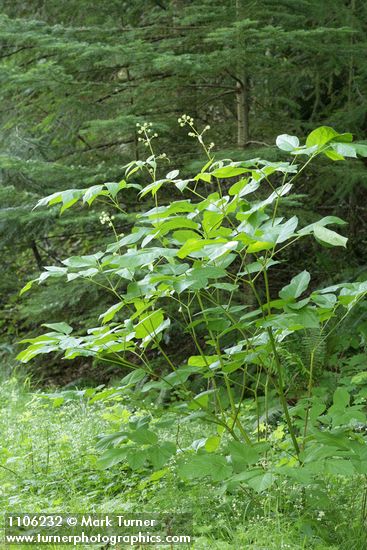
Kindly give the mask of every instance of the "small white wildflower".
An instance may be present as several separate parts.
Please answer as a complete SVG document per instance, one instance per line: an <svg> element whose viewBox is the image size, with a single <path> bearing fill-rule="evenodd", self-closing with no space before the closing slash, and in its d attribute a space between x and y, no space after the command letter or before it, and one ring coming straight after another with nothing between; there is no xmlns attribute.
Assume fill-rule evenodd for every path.
<svg viewBox="0 0 367 550"><path fill-rule="evenodd" d="M99 220L102 225L108 224L109 226L111 223L111 219L115 219L113 215L112 218L110 216L107 212L103 211L102 211L99 217Z"/></svg>
<svg viewBox="0 0 367 550"><path fill-rule="evenodd" d="M194 121L195 120L191 117L185 114L183 114L178 120L180 126L184 126L186 124L193 125Z"/></svg>

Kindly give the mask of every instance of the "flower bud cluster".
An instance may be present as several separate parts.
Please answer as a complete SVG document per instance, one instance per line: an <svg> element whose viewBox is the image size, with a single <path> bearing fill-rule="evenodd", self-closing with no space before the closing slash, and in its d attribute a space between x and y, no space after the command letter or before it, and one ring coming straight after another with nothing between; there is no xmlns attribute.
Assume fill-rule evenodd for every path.
<svg viewBox="0 0 367 550"><path fill-rule="evenodd" d="M116 218L112 215L111 217L108 212L102 211L100 217L99 215L99 220L102 225L108 224L107 225L110 227L114 226L113 225L113 220Z"/></svg>
<svg viewBox="0 0 367 550"><path fill-rule="evenodd" d="M178 119L178 123L179 123L181 127L183 127L187 124L191 126L194 124L194 119L188 115L184 114L179 118Z"/></svg>
<svg viewBox="0 0 367 550"><path fill-rule="evenodd" d="M193 130L188 132L188 136L191 137L196 138L199 142L204 148L208 154L212 148L216 145L212 142L207 147L205 146L203 136L206 131L210 130L210 125L205 126L201 133L198 132L194 126L194 119L188 115L184 114L178 119L178 122L181 127L183 127L188 124Z"/></svg>
<svg viewBox="0 0 367 550"><path fill-rule="evenodd" d="M138 141L144 143L144 145L148 147L152 139L156 138L158 137L158 133L153 131L152 127L152 123L148 123L146 122L142 124L138 123L136 125L137 129L138 127L137 133L141 135L143 135L143 137L138 137Z"/></svg>

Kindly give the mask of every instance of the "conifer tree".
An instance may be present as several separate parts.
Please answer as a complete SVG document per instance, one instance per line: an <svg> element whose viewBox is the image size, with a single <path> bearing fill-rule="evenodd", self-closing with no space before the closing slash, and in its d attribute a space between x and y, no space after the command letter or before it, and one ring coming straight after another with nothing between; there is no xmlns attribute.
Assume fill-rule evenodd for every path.
<svg viewBox="0 0 367 550"><path fill-rule="evenodd" d="M96 240L104 239L103 225L96 231L99 213L91 214L84 208L60 216L52 211L32 211L31 206L41 197L61 189L80 188L122 179L124 163L140 157L143 145L137 139L136 124L147 121L155 122L162 150L183 167L192 156L191 142L184 138L176 120L183 113L188 113L209 126L217 157L237 149L241 156L255 157L264 145L273 144L276 135L283 132L302 134L320 123L334 125L339 131L352 130L358 138L364 138L367 130L365 94L367 65L362 54L366 46L367 5L361 0L301 0L296 3L285 0L227 0L158 0L123 2L115 0L108 2L77 1L3 0L0 11L0 168L1 172L0 239L4 268L0 291L5 330L15 332L29 331L41 316L42 309L52 302L56 321L62 308L72 309L80 322L94 313L89 288L79 295L62 293L57 286L43 288L38 296L20 303L16 297L22 281L45 265L59 261L72 252L78 241L82 240L86 252L93 249ZM351 208L364 200L365 167L362 162L334 168L348 175L344 189L333 189L333 176L323 174L315 185L330 211L341 202ZM124 197L125 211L136 210L135 198L127 193ZM121 232L129 223L129 217L121 215L116 224ZM362 261L353 256L350 263L356 265Z"/></svg>

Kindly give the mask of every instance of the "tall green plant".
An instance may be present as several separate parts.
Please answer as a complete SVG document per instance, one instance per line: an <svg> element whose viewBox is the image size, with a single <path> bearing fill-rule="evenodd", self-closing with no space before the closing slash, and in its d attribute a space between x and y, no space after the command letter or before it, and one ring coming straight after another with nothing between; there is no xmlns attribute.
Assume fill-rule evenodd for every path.
<svg viewBox="0 0 367 550"><path fill-rule="evenodd" d="M104 213L101 222L110 226L112 240L106 249L84 256L73 256L64 260L62 266L48 266L38 278L29 282L23 291L50 278L85 279L111 293L116 302L100 316L100 324L83 335L75 335L71 326L63 322L43 325L51 331L25 342L30 345L17 357L25 363L40 354L62 351L66 359L88 355L132 370L122 385L133 387L139 383L144 393L166 389L175 391L176 398L169 410L189 420L200 418L217 427L217 433L195 447L196 455L181 465L181 473L188 478L203 474L218 480L239 476L245 481L242 469L258 462L262 454L269 452L269 438L258 420L256 434L244 415L243 404L248 395L249 382L256 372L266 397L272 386L278 395L289 438L285 447L289 456L288 465L305 464L322 443L331 455L350 438L349 432L335 435L336 439L329 443L318 426L329 419L331 427L339 429L344 419L365 420L361 407L351 406L347 390L337 389L332 407L328 409L313 392L315 360L319 347L338 325L330 322L338 314L342 320L367 293L367 282L343 283L320 289L309 289L312 275L305 270L296 275L275 297L271 295L272 267L282 261L282 252L290 246L301 246L301 239L314 238L323 247L345 247L348 239L328 227L345 223L331 215L299 229L297 216L285 217L284 211L290 209L288 196L296 186L297 178L315 158L321 155L336 161L346 157L367 156L367 146L352 142L352 134L340 134L325 125L311 132L302 146L296 136L282 135L277 138L276 144L292 161L270 162L258 158L243 162L215 161L205 137L208 127L199 133L191 116L183 115L178 121L204 149L208 161L199 173L188 179L181 179L178 170L164 171L165 155L155 154L154 141L157 136L149 124L139 125L138 133L149 152L149 158L128 163L124 180L91 187L58 192L39 201L36 207L61 204L61 213L80 201L90 206L99 197L122 213L121 198L128 188L137 188L140 198L150 195L155 203L153 207L136 215L136 223L128 235L117 234L111 214ZM125 430L107 438L102 444L108 447L105 464L110 465L126 459L132 467L141 467L147 460L158 469L177 451L174 442L159 442L157 434L149 428L149 417L132 420ZM307 394L294 410L290 410L280 349L293 333L317 329L320 335L309 355ZM189 355L178 362L177 348L167 345L168 338L174 341L179 335L180 330L188 341ZM259 478L253 485L261 490L271 480L266 472L255 468L248 479ZM181 200L160 202L162 188L167 196L178 188L183 196ZM201 379L203 392L193 391L192 378ZM150 360L155 349L160 361L159 368ZM134 182L134 176L149 181L143 186ZM222 439L229 445L219 453Z"/></svg>

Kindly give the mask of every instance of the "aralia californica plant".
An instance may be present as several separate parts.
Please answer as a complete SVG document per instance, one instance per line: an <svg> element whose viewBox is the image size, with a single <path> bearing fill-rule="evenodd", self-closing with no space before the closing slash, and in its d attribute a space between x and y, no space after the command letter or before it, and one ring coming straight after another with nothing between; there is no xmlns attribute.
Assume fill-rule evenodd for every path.
<svg viewBox="0 0 367 550"><path fill-rule="evenodd" d="M254 372L265 396L265 419L268 412L267 397L269 388L273 388L278 396L287 432L280 472L287 467L304 466L320 444L335 450L335 445L323 439L319 415L329 415L333 428L333 414L342 409L359 421L365 417L360 407L353 408L342 387L335 392L332 408L328 410L313 393L314 365L317 348L366 294L367 282L344 283L309 291L311 276L307 270L300 272L275 296L271 295L272 268L281 261L283 251L291 246L301 247L303 239L315 238L322 247L345 247L348 239L329 227L345 224L339 217L328 216L302 228L296 216L284 217L288 197L296 187L297 179L320 154L338 162L347 157L367 156L367 146L353 142L351 133L340 134L325 125L309 133L304 146L295 136L279 135L275 144L289 157L289 161L271 162L258 158L244 161L214 160L213 144L206 145L205 137L208 127L199 133L191 117L184 115L178 120L202 146L207 158L202 170L192 177L181 179L178 170L164 171L167 160L165 154L156 154L154 144L157 136L148 123L138 127L139 136L149 153L148 158L128 163L124 180L55 193L39 201L36 207L61 205L61 213L80 201L90 206L99 201L124 214L121 199L125 190L135 187L141 198L151 195L154 206L138 214L134 225L127 235L118 234L113 216L103 211L100 221L111 229L111 242L104 250L65 259L62 266L47 266L38 278L29 282L22 292L50 278L83 279L104 289L113 296L113 305L99 316L100 323L83 334L76 334L66 322L44 324L51 331L26 341L29 345L17 358L25 363L40 354L62 351L66 360L85 355L132 370L124 379L120 391L137 385L144 394L161 390L173 390L176 398L166 409L188 420L200 419L215 427L216 433L194 449L190 459L181 458L181 474L187 478L210 474L214 480L251 480L254 487L264 488L269 482L268 472L257 465L270 449L269 432L258 419L256 429L246 421L243 407ZM135 469L149 462L155 469L162 467L178 450L174 441L161 441L150 427L150 418L144 417L130 422L127 428L104 442L104 465L110 466L125 460ZM291 335L310 329L318 330L320 334L307 366L307 393L298 405L297 415L290 409L280 349ZM174 346L166 346L165 337L175 340L174 325L190 340L190 355L177 363ZM159 370L150 360L152 348L156 350L161 362ZM204 391L194 392L192 378L203 380ZM183 195L177 200L168 200L173 190ZM359 464L362 455L355 451Z"/></svg>

